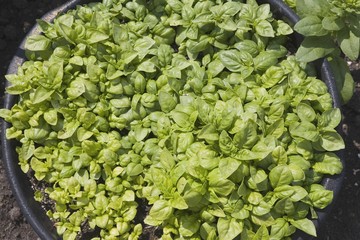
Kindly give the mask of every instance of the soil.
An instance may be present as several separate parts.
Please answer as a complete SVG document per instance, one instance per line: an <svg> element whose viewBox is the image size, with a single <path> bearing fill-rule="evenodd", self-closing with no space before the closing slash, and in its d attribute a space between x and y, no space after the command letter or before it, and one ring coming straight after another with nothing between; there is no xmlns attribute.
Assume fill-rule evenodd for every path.
<svg viewBox="0 0 360 240"><path fill-rule="evenodd" d="M356 91L351 101L342 108L344 119L342 127L346 144L345 155L346 162L344 183L337 200L334 205L327 222L320 229L318 239L329 240L355 240L360 239L360 149L360 66L359 62L349 62L356 85ZM8 65L18 46L25 35L35 23L35 20L39 18L48 11L66 2L66 0L0 0L0 93L2 93L4 78ZM7 180L6 174L0 162L0 240L35 240L39 239L36 234L23 216L20 209L17 204Z"/></svg>

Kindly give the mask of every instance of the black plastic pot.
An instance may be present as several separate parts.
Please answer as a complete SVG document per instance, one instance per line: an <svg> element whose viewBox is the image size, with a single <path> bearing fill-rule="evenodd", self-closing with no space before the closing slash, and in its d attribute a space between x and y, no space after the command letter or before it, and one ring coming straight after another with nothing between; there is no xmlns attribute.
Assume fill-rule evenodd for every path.
<svg viewBox="0 0 360 240"><path fill-rule="evenodd" d="M2 120L1 137L1 146L3 157L3 161L13 193L25 217L30 224L41 239L45 240L56 239L60 239L53 224L47 216L44 210L39 202L35 201L33 189L27 175L22 172L18 164L17 155L15 151L15 147L18 143L12 140L7 140L5 135L6 129L10 127L10 124ZM340 107L340 100L333 75L329 63L323 59L315 63L319 74L319 78L325 82L333 99L334 107ZM334 200L332 204L325 209L317 212L319 218L314 222L318 229L325 221L337 197L343 181L345 170L343 173L337 176L324 178L322 184L328 189L334 191ZM284 4L282 0L259 0L258 3L269 3L273 12L278 18L282 18L293 26L300 18L288 7ZM89 0L72 0L59 7L49 12L41 18L47 21L52 21L58 14L63 13L73 8L77 5L84 4L90 2ZM25 62L24 49L25 39L21 44L16 54L13 58L8 69L8 74L16 73L18 66ZM5 93L4 103L4 107L9 109L16 103L16 97ZM292 239L300 240L313 239L310 236L298 231ZM39 33L39 26L36 24L27 36ZM294 33L294 40L298 46L303 38L299 35ZM342 163L345 164L341 152L339 153ZM87 239L91 236L84 236L83 239ZM5 84L8 86L9 82Z"/></svg>

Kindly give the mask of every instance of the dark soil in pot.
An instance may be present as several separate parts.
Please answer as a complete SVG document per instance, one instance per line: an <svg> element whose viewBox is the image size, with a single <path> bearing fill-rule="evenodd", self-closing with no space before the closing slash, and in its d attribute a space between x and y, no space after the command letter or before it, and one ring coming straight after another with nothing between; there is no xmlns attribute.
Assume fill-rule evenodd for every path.
<svg viewBox="0 0 360 240"><path fill-rule="evenodd" d="M327 222L322 226L319 239L358 239L359 235L358 231L360 224L360 204L357 200L360 193L358 178L360 167L360 160L358 155L360 151L360 92L358 87L353 99L343 108L344 118L343 132L344 131L347 148L345 152L346 164L344 185L340 192L339 197ZM23 38L25 34L35 22L34 20L38 18L48 11L67 1L59 0L53 0L49 1L39 0L18 0L16 1L1 1L0 20L0 74L2 82L4 81L3 76L11 58L14 54L18 45ZM0 201L1 207L0 226L3 230L0 234L0 239L37 239L37 236L26 222L19 209L12 195L5 176L4 170L1 164L0 173ZM358 63L351 63L352 72L355 80L360 86L360 67Z"/></svg>

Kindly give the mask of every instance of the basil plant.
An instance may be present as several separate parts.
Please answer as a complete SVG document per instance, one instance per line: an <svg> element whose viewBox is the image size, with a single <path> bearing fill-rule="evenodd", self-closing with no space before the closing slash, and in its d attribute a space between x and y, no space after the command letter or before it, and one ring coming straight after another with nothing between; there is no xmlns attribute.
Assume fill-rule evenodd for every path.
<svg viewBox="0 0 360 240"><path fill-rule="evenodd" d="M16 150L21 169L44 187L35 191L37 201L50 203L47 212L63 239L73 240L90 231L98 232L99 236L92 239L143 239L150 234L164 240L173 239L289 239L297 229L316 237L316 229L311 219L317 218L315 209L323 209L333 200L333 193L321 186L323 176L338 174L342 171L341 161L334 152L343 148L345 143L335 129L341 118L340 110L332 107L332 99L324 82L306 73L304 64L300 64L287 48L292 30L288 24L273 17L268 4L259 5L256 1L186 0L105 0L78 7L56 17L53 22L38 21L43 34L28 37L25 45L27 61L19 67L17 73L5 76L10 83L6 93L18 96L18 102L10 109L1 109L0 116L12 124L6 131L7 139L17 139L20 143Z"/></svg>

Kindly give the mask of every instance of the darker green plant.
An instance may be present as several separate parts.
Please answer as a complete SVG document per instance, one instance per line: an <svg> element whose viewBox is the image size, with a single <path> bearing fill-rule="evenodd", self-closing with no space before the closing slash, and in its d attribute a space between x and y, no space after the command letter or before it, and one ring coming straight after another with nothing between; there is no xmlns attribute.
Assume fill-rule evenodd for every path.
<svg viewBox="0 0 360 240"><path fill-rule="evenodd" d="M325 56L330 63L334 72L337 86L340 91L343 103L346 103L352 96L354 88L354 82L350 74L349 69L344 59L344 55L349 59L354 61L358 59L360 50L360 2L356 0L285 0L288 5L294 9L301 18L299 22L294 26L294 30L305 36L301 45L296 54L298 60L304 62L311 62Z"/></svg>

